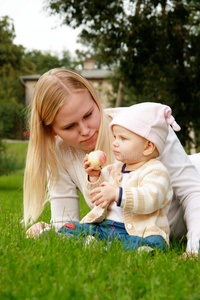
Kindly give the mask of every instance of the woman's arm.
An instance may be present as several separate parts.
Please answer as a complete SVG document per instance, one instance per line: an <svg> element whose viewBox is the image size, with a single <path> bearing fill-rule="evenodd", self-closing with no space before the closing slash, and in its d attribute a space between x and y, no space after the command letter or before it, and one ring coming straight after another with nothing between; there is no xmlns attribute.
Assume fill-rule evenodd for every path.
<svg viewBox="0 0 200 300"><path fill-rule="evenodd" d="M79 210L79 202L78 189L66 171L62 169L63 170L59 170L59 176L60 174L59 180L57 184L54 189L50 193L50 199L49 199L51 207L51 225L47 224L43 222L39 222L31 226L26 232L27 237L31 237L35 238L43 229L47 228L51 228L51 226L55 227L56 231L68 221L80 221Z"/></svg>
<svg viewBox="0 0 200 300"><path fill-rule="evenodd" d="M79 202L78 188L66 170L60 168L59 173L59 179L56 185L50 193L50 197L49 199L51 207L51 222L52 224L57 230L67 222L70 221L74 221L79 222L80 219Z"/></svg>
<svg viewBox="0 0 200 300"><path fill-rule="evenodd" d="M164 151L161 157L159 158L167 168L169 172L172 186L173 190L174 190L176 199L182 207L184 212L184 219L186 223L188 233L187 234L188 242L187 247L187 251L197 253L199 248L200 228L200 176L197 171L195 167L191 162L188 156L184 150L174 131L170 128L168 137L166 142L166 146Z"/></svg>
<svg viewBox="0 0 200 300"><path fill-rule="evenodd" d="M85 171L83 167L83 161L85 154L83 151L79 151L74 153L75 154L70 154L69 149L63 148L61 152L64 158L62 160L62 164L58 163L58 168L59 178L56 185L51 189L49 189L49 199L51 207L51 224L57 230L67 222L72 221L80 221L79 200L78 189L82 192L82 188L85 176ZM34 224L30 229L31 233L37 234L39 227L44 227L44 224ZM48 185L52 186L53 184Z"/></svg>

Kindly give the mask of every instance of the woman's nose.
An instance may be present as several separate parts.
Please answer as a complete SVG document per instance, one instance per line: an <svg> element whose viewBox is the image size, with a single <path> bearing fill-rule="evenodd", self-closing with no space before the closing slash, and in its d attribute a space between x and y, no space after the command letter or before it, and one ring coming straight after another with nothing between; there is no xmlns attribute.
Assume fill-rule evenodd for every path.
<svg viewBox="0 0 200 300"><path fill-rule="evenodd" d="M86 122L83 122L79 124L80 132L81 135L88 135L90 131L89 127L88 127Z"/></svg>

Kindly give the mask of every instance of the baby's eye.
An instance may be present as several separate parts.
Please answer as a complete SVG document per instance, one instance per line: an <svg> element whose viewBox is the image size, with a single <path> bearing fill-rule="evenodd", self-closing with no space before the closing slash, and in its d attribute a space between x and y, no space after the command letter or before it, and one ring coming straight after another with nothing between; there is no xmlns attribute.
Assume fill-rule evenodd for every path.
<svg viewBox="0 0 200 300"><path fill-rule="evenodd" d="M121 140L124 141L127 139L123 137L122 138L121 136Z"/></svg>

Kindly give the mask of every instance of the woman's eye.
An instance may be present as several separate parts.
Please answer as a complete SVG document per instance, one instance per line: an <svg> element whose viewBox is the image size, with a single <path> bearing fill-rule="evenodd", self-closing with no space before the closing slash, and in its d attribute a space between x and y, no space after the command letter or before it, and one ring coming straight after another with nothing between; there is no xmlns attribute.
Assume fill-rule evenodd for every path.
<svg viewBox="0 0 200 300"><path fill-rule="evenodd" d="M64 129L66 130L70 130L69 129L73 128L74 124L72 124L68 126Z"/></svg>
<svg viewBox="0 0 200 300"><path fill-rule="evenodd" d="M91 116L92 114L92 112L88 113L85 117L86 118Z"/></svg>

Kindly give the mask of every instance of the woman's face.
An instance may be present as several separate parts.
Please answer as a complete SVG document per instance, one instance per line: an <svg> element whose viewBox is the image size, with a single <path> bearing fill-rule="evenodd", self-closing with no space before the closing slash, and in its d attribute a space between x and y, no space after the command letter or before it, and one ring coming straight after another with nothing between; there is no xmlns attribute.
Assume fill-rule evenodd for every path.
<svg viewBox="0 0 200 300"><path fill-rule="evenodd" d="M69 98L64 104L58 111L52 125L53 134L60 136L67 144L77 149L85 150L83 151L87 152L92 151L95 147L98 135L99 128L100 124L100 113L99 109L97 105L94 101L89 93L85 91L86 92L71 93Z"/></svg>

